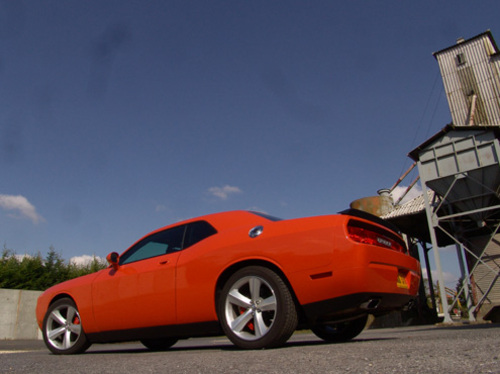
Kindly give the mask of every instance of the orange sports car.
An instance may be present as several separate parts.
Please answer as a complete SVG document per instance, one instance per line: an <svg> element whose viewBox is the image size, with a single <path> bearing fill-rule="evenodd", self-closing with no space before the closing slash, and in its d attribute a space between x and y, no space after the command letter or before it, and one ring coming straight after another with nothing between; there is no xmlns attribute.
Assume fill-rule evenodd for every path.
<svg viewBox="0 0 500 374"><path fill-rule="evenodd" d="M236 345L247 350L282 346L297 329L310 329L319 337L327 341L337 342L352 339L364 329L368 314L378 315L402 308L412 301L418 292L420 277L420 263L409 255L405 244L400 235L381 220L360 211L349 210L339 214L296 219L282 220L264 214L247 211L234 211L214 214L184 221L156 230L142 238L121 254L114 252L108 255L109 267L98 272L58 284L45 291L38 299L36 314L47 347L55 354L71 354L83 352L93 343L139 340L147 347L154 350L168 349L180 339L199 336L225 335Z"/></svg>

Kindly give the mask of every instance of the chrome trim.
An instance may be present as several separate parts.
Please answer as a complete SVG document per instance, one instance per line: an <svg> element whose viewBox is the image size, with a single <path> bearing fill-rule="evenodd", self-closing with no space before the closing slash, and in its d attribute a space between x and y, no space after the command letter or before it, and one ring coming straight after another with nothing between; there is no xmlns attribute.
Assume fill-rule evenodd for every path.
<svg viewBox="0 0 500 374"><path fill-rule="evenodd" d="M261 225L257 226L256 226L251 229L248 234L250 237L251 238L255 238L261 235L263 231L263 226L259 226Z"/></svg>

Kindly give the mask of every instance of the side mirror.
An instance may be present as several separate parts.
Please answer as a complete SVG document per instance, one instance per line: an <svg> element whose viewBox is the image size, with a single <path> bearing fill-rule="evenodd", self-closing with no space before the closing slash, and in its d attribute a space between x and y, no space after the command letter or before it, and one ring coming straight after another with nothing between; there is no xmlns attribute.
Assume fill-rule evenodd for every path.
<svg viewBox="0 0 500 374"><path fill-rule="evenodd" d="M117 252L113 252L109 254L108 254L106 258L107 262L112 266L115 271L118 269L119 265L119 255Z"/></svg>

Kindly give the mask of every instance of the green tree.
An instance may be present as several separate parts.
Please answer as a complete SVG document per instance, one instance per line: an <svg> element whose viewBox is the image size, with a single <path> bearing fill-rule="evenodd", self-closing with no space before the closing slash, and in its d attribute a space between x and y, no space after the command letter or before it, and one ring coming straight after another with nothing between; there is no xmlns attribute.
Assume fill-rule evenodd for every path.
<svg viewBox="0 0 500 374"><path fill-rule="evenodd" d="M20 256L4 245L0 262L0 288L35 290L44 290L54 285L70 279L89 274L98 271L107 267L106 263L95 256L89 264L85 265L78 265L71 263L66 263L60 254L51 246L44 260L39 252L36 256L26 255Z"/></svg>

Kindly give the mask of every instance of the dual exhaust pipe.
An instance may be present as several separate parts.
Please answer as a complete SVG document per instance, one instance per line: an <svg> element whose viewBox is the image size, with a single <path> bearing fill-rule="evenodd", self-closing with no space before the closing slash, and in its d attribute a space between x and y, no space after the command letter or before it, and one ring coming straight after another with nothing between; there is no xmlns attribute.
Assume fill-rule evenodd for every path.
<svg viewBox="0 0 500 374"><path fill-rule="evenodd" d="M361 304L360 303L360 308L366 310L373 310L377 309L380 305L381 303L381 299L379 298L373 298ZM413 308L416 304L416 300L412 299L406 304L402 307L402 310L409 310Z"/></svg>
<svg viewBox="0 0 500 374"><path fill-rule="evenodd" d="M365 302L360 305L361 308L367 310L373 310L377 309L381 302L381 299L371 299Z"/></svg>

